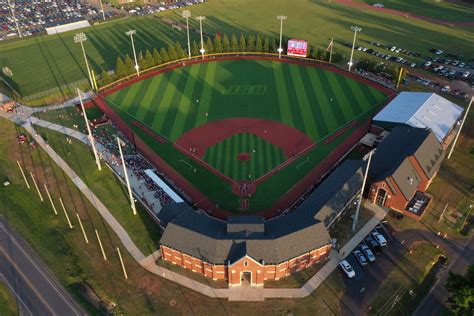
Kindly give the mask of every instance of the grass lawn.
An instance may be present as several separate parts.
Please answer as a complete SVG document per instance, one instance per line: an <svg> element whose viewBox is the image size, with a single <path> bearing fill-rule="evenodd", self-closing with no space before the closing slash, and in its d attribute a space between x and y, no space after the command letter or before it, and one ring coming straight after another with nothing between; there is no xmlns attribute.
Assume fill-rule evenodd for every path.
<svg viewBox="0 0 474 316"><path fill-rule="evenodd" d="M82 116L80 111L74 106L55 110L42 111L34 113L33 116L54 123L68 127L74 129L74 125L79 125L80 130L85 129L84 117ZM86 109L87 116L90 121L102 117L103 115L99 108L95 107L91 107Z"/></svg>
<svg viewBox="0 0 474 316"><path fill-rule="evenodd" d="M401 260L386 277L379 287L377 292L371 303L371 313L385 313L390 312L391 305L397 294L401 298L404 294L410 290L416 290L416 287L422 283L441 253L436 247L428 243L420 242L412 245L409 252L405 254ZM402 300L396 305L403 310L413 307L403 306L404 301ZM396 314L401 311L395 309L391 311ZM409 303L414 304L414 302Z"/></svg>
<svg viewBox="0 0 474 316"><path fill-rule="evenodd" d="M360 25L363 29L358 39L368 42L373 40L391 43L396 46L427 53L430 48L435 47L448 51L456 46L456 53L466 56L472 55L474 35L472 28L447 27L425 22L347 6L324 0L297 0L289 2L284 0L234 0L224 1L213 0L191 7L193 16L203 15L207 17L203 25L204 31L213 34L218 33L259 33L270 36L278 36L278 22L275 17L283 13L289 17L284 26L284 38L302 38L319 47L326 47L333 36L337 47L348 56L350 50L340 45L352 39L351 25ZM72 88L63 86L86 78L80 46L72 42L75 31L54 35L49 35L2 43L0 50L0 63L12 69L14 82L22 95L29 95L60 86L63 93L72 92ZM136 28L135 44L138 51L142 50L165 47L171 42L180 41L185 48L186 35L184 31L177 31L153 17L131 17L84 29L88 38L85 47L92 68L97 75L102 69L109 70L115 68L117 56L123 56L127 53L131 54L130 42L124 31ZM184 22L176 10L157 14ZM440 15L448 11L445 6L439 8ZM191 19L191 24L195 29L198 25L195 20ZM198 41L198 34L191 32L192 37ZM364 54L356 51L356 59Z"/></svg>
<svg viewBox="0 0 474 316"><path fill-rule="evenodd" d="M373 211L367 209L362 206L359 213L359 218L357 223L355 232L352 231L352 226L353 220L352 216L355 214L356 206L350 205L347 210L345 210L343 215L339 219L330 229L330 236L337 239L337 245L341 248L371 219L374 215Z"/></svg>
<svg viewBox="0 0 474 316"><path fill-rule="evenodd" d="M5 316L12 316L19 315L18 310L17 303L15 298L5 284L0 281L0 315Z"/></svg>
<svg viewBox="0 0 474 316"><path fill-rule="evenodd" d="M264 288L300 288L324 266L328 261L326 260L322 260L308 268L306 268L298 272L293 273L279 280L271 280L265 281Z"/></svg>
<svg viewBox="0 0 474 316"><path fill-rule="evenodd" d="M125 189L114 175L111 170L102 163L102 170L98 171L92 154L88 147L80 141L73 139L70 145L66 140L66 136L58 132L37 126L34 126L35 130L48 141L50 146L61 156L82 179L101 200L119 222L127 231L134 242L145 255L151 254L158 249L158 241L161 236L160 229L150 217L139 203L137 203L138 210L138 216L133 216L129 203L127 193Z"/></svg>
<svg viewBox="0 0 474 316"><path fill-rule="evenodd" d="M233 61L220 60L183 67L135 83L106 97L106 102L146 143L176 170L212 201L227 210L237 212L240 207L240 199L231 191L231 187L224 179L198 164L193 159L177 150L172 144L185 132L210 122L228 118L245 117L273 120L298 129L318 144L314 148L277 173L269 180L258 185L256 193L249 198L249 209L241 212L255 212L265 210L271 206L298 181L318 164L359 126L354 127L327 144L322 141L353 120L361 124L384 103L387 97L379 90L339 74L318 68L272 61L241 60ZM257 168L246 168L248 164L232 164L236 154L230 147L221 145L219 150L213 153L212 160L226 173L241 179L251 174L255 180ZM272 155L269 145L264 151L263 144L255 150L260 164L267 157L267 166L280 159L275 151ZM231 87L242 86L265 87L259 95L245 93L229 94ZM161 143L131 122L140 122L154 132L163 136L171 142ZM241 137L242 145L247 138Z"/></svg>
<svg viewBox="0 0 474 316"><path fill-rule="evenodd" d="M369 4L379 3L384 4L385 8L398 10L422 16L453 21L461 21L469 22L473 21L474 5L471 3L459 1L439 0L412 0L408 1L402 0L361 0Z"/></svg>

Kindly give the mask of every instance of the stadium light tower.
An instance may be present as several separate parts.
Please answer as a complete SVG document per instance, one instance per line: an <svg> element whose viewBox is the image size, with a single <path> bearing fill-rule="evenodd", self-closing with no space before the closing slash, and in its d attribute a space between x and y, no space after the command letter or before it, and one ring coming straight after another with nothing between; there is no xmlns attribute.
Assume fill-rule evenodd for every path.
<svg viewBox="0 0 474 316"><path fill-rule="evenodd" d="M126 35L130 36L131 40L132 47L134 58L135 64L135 68L138 76L140 75L139 72L139 66L137 60L135 48L134 44L133 35L136 34L136 30L130 30L126 32Z"/></svg>
<svg viewBox="0 0 474 316"><path fill-rule="evenodd" d="M129 195L131 206L133 213L133 215L137 215L135 203L131 188L130 183L128 176L127 168L125 162L122 149L123 142L118 136L117 138L118 146L122 164L123 166L124 171L124 175Z"/></svg>
<svg viewBox="0 0 474 316"><path fill-rule="evenodd" d="M283 21L287 19L287 16L279 15L281 16L277 16L277 20L278 18L280 21L280 38L278 51L279 55L279 58L281 58L281 55L283 51L282 46L282 35Z"/></svg>
<svg viewBox="0 0 474 316"><path fill-rule="evenodd" d="M375 150L371 150L373 151L370 151L368 158L366 170L364 176L361 190L359 199L354 217L352 227L352 228L353 233L356 229L356 227L358 220L359 213L363 197L363 193L365 189L365 186L368 174L372 156Z"/></svg>
<svg viewBox="0 0 474 316"><path fill-rule="evenodd" d="M182 18L183 16L186 20L187 33L188 55L190 59L191 57L191 49L190 42L189 25L189 19L191 16L191 12L188 10L184 10L182 13Z"/></svg>
<svg viewBox="0 0 474 316"><path fill-rule="evenodd" d="M17 18L16 18L13 7L11 3L11 0L8 0L8 2L10 9L12 17L15 23L18 34L20 38L22 38L22 34L19 27Z"/></svg>
<svg viewBox="0 0 474 316"><path fill-rule="evenodd" d="M88 75L92 89L94 89L94 86L92 78L91 73L88 62L83 43L84 42L87 40L87 37L85 33L81 32L80 33L76 33L74 36L74 42L76 43L80 43L82 50L84 58L86 65Z"/></svg>
<svg viewBox="0 0 474 316"><path fill-rule="evenodd" d="M83 101L81 96L81 92L79 88L77 88L77 91L79 99L81 105L81 109L83 113L84 118L88 133L89 140L91 144L96 162L99 171L101 170L101 166L100 161L95 144L93 136L91 132L90 126L84 106Z"/></svg>
<svg viewBox="0 0 474 316"><path fill-rule="evenodd" d="M362 28L355 26L351 26L351 28L354 32L354 36L353 41L351 53L350 60L348 64L349 66L349 71L351 71L351 68L353 64L353 56L355 45L356 40L357 32L359 32L363 29Z"/></svg>
<svg viewBox="0 0 474 316"><path fill-rule="evenodd" d="M200 25L200 33L201 43L201 47L200 51L202 55L202 58L204 58L205 49L204 48L203 36L202 25L202 21L206 19L206 17L204 16L199 16L195 18L199 21Z"/></svg>

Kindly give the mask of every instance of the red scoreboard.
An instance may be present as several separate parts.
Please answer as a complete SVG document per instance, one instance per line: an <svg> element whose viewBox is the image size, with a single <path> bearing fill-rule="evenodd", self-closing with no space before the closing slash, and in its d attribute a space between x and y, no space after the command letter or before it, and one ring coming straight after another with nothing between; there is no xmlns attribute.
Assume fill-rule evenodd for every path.
<svg viewBox="0 0 474 316"><path fill-rule="evenodd" d="M302 57L306 57L307 55L308 42L301 40L292 39L288 41L288 44L287 55L294 56Z"/></svg>

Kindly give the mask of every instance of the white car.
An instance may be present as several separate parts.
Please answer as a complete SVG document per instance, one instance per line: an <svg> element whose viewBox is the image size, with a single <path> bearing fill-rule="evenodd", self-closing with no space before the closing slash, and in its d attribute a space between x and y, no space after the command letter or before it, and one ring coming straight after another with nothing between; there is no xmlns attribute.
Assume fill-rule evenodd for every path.
<svg viewBox="0 0 474 316"><path fill-rule="evenodd" d="M339 265L341 268L346 274L349 278L353 278L355 276L355 272L349 263L345 260L344 260L340 262Z"/></svg>
<svg viewBox="0 0 474 316"><path fill-rule="evenodd" d="M387 242L384 236L377 232L373 232L371 235L377 242L380 246L386 246L387 244Z"/></svg>
<svg viewBox="0 0 474 316"><path fill-rule="evenodd" d="M364 266L368 264L368 262L364 255L363 255L361 251L357 250L356 249L353 253L356 258L361 265Z"/></svg>
<svg viewBox="0 0 474 316"><path fill-rule="evenodd" d="M450 91L450 86L445 86L441 89L442 90L440 91L445 93Z"/></svg>
<svg viewBox="0 0 474 316"><path fill-rule="evenodd" d="M465 78L468 78L470 74L470 73L471 72L468 71L464 72L462 76Z"/></svg>
<svg viewBox="0 0 474 316"><path fill-rule="evenodd" d="M369 247L365 245L361 245L360 249L364 254L368 260L368 261L372 262L376 260L376 259L373 253Z"/></svg>

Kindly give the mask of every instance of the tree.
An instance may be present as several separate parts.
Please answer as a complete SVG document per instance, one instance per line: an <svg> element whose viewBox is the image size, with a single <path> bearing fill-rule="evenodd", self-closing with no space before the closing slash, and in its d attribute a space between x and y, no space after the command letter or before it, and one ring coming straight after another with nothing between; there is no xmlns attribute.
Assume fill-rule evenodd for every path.
<svg viewBox="0 0 474 316"><path fill-rule="evenodd" d="M111 82L111 79L109 73L105 70L103 69L101 73L101 78L100 83L102 86L106 85Z"/></svg>
<svg viewBox="0 0 474 316"><path fill-rule="evenodd" d="M153 53L153 65L158 65L162 63L163 62L162 57L156 48L154 48Z"/></svg>
<svg viewBox="0 0 474 316"><path fill-rule="evenodd" d="M216 35L214 39L214 49L215 53L222 53L223 51L222 42L220 36Z"/></svg>
<svg viewBox="0 0 474 316"><path fill-rule="evenodd" d="M342 59L342 55L339 50L338 50L334 48L333 47L332 62L333 63L337 63L341 61Z"/></svg>
<svg viewBox="0 0 474 316"><path fill-rule="evenodd" d="M146 68L144 69L152 67L156 64L154 64L154 60L153 56L149 50L146 50L145 57L145 62Z"/></svg>
<svg viewBox="0 0 474 316"><path fill-rule="evenodd" d="M273 53L277 52L277 51L279 47L278 45L275 36L274 38L273 36L272 40L271 44L272 42L270 49L271 47L271 52Z"/></svg>
<svg viewBox="0 0 474 316"><path fill-rule="evenodd" d="M243 34L241 34L239 41L239 47L238 47L241 52L245 52L247 47L245 38Z"/></svg>
<svg viewBox="0 0 474 316"><path fill-rule="evenodd" d="M126 54L125 60L124 60L126 72L127 75L133 74L136 70L135 71L135 67L134 63L128 54Z"/></svg>
<svg viewBox="0 0 474 316"><path fill-rule="evenodd" d="M206 50L207 54L211 54L214 53L214 47L212 41L210 37L207 37L206 44L205 42L206 46Z"/></svg>
<svg viewBox="0 0 474 316"><path fill-rule="evenodd" d="M178 59L180 59L188 57L188 56L184 51L180 43L177 41L175 45L175 49L178 57Z"/></svg>
<svg viewBox="0 0 474 316"><path fill-rule="evenodd" d="M238 51L239 47L238 41L236 36L235 35L234 33L231 38L231 46L230 50L234 52Z"/></svg>
<svg viewBox="0 0 474 316"><path fill-rule="evenodd" d="M223 52L229 52L231 47L230 44L229 38L228 38L226 34L224 34L222 41L222 46Z"/></svg>
<svg viewBox="0 0 474 316"><path fill-rule="evenodd" d="M170 61L170 57L169 57L168 53L165 48L161 48L160 51L161 58L163 63L165 63Z"/></svg>
<svg viewBox="0 0 474 316"><path fill-rule="evenodd" d="M199 49L199 47L196 41L193 41L191 51L193 56L198 56L200 54Z"/></svg>
<svg viewBox="0 0 474 316"><path fill-rule="evenodd" d="M142 53L141 50L138 57L138 61L139 69L143 70L149 68L149 67L146 62L145 58L144 58Z"/></svg>
<svg viewBox="0 0 474 316"><path fill-rule="evenodd" d="M467 273L463 276L464 275L457 274L450 272L447 281L445 288L452 294L448 299L450 305L450 309L454 312L455 315L465 316L472 316L474 313L474 264L469 265Z"/></svg>
<svg viewBox="0 0 474 316"><path fill-rule="evenodd" d="M263 44L262 39L260 35L260 33L257 37L255 47L255 51L258 52L262 52L263 50Z"/></svg>
<svg viewBox="0 0 474 316"><path fill-rule="evenodd" d="M251 52L255 51L255 39L254 35L250 34L248 37L247 44L247 51Z"/></svg>
<svg viewBox="0 0 474 316"><path fill-rule="evenodd" d="M268 53L270 50L270 44L269 39L270 38L266 37L265 38L263 45L262 51Z"/></svg>
<svg viewBox="0 0 474 316"><path fill-rule="evenodd" d="M121 58L119 56L117 59L115 70L115 74L117 78L122 78L126 76L127 76L127 70L125 64Z"/></svg>
<svg viewBox="0 0 474 316"><path fill-rule="evenodd" d="M169 44L171 45L168 45L168 49L167 50L169 58L170 61L177 60L178 58L178 56L176 51L173 45Z"/></svg>

